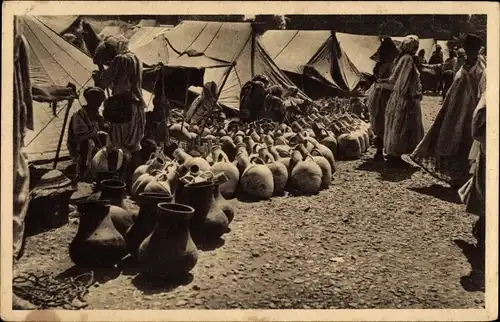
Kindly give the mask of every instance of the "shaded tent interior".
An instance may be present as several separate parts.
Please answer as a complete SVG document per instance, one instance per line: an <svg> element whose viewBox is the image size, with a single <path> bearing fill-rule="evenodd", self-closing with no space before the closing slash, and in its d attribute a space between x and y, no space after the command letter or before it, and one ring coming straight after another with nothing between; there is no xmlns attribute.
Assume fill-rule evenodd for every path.
<svg viewBox="0 0 500 322"><path fill-rule="evenodd" d="M262 35L262 42L264 46L279 67L288 74L296 74L290 78L295 80L296 84L312 97L324 96L324 94L342 96L346 96L355 89L363 77L361 73L352 62L340 43L335 33L328 30L269 30ZM317 93L318 90L325 93Z"/></svg>
<svg viewBox="0 0 500 322"><path fill-rule="evenodd" d="M292 81L279 69L261 44L260 40L251 23L235 22L183 21L170 31L154 38L151 42L134 50L139 59L147 65L152 66L152 70L157 71L157 64L161 63L169 68L180 70L176 72L177 82L186 81L186 86L190 89L184 92L186 96L179 103L189 103L200 89L192 86L199 86L209 81L213 81L217 84L219 92L218 103L230 110L237 111L239 107L240 92L244 84L258 74L266 75L272 84L278 84L285 87L293 85ZM150 81L156 77L145 75L144 80ZM298 93L304 98L309 98L302 92ZM174 74L170 71L170 78L174 78ZM203 71L203 76L202 80L199 71ZM153 73L150 71L144 74ZM148 85L144 85L146 89Z"/></svg>
<svg viewBox="0 0 500 322"><path fill-rule="evenodd" d="M39 95L41 102L34 102L34 110L35 130L26 134L24 150L27 154L30 162L54 159L57 148L60 134L64 133L60 156L66 158L69 154L66 147L67 135L67 130L63 128L64 116L67 106L67 100L57 100L55 108L57 116L53 116L52 102L55 98L42 99L47 92L54 94L54 91L66 86L70 83L75 84L77 93L88 86L93 86L92 71L98 69L90 57L49 28L34 16L17 16L21 34L26 38L29 52L30 77L33 86L45 90L38 92L44 95ZM85 103L83 98L76 98L69 112L69 117ZM146 102L150 101L151 94L143 90Z"/></svg>

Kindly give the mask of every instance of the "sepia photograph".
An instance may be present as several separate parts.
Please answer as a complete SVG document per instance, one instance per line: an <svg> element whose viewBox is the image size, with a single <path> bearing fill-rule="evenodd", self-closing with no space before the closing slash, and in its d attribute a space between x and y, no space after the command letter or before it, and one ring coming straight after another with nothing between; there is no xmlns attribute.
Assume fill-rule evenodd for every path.
<svg viewBox="0 0 500 322"><path fill-rule="evenodd" d="M261 3L199 2L200 7L182 2L67 2L8 2L3 4L2 63L2 103L2 319L49 320L67 320L175 320L169 312L183 310L176 320L302 320L300 312L324 312L306 320L419 320L419 312L441 310L443 320L454 314L456 320L498 318L498 15L500 6L494 3L434 4L400 2L404 9L395 12L394 3L343 3L343 7L316 1L306 13L289 2ZM89 315L92 310L125 311L122 315ZM216 311L241 312L241 316L212 315ZM408 311L400 317L378 310ZM340 315L335 310L358 312L356 316ZM486 102L495 106L486 119Z"/></svg>

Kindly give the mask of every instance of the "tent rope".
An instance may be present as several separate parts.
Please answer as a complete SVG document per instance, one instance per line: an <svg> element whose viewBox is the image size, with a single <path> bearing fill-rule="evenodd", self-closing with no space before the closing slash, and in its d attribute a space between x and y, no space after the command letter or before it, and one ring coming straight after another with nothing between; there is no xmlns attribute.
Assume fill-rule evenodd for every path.
<svg viewBox="0 0 500 322"><path fill-rule="evenodd" d="M51 118L45 125L28 144L25 145L25 147L27 147L37 139L41 134L48 126L48 125L58 117L61 111L62 111L68 106L68 102L66 102L66 103L60 110L56 112L56 115ZM93 77L91 76L79 89L77 92L77 95L80 96L80 92L87 84Z"/></svg>

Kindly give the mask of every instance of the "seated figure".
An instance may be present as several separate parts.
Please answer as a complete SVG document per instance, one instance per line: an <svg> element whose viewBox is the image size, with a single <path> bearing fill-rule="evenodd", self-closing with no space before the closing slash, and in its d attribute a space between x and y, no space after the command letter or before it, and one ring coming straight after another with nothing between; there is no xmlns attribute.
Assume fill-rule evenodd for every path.
<svg viewBox="0 0 500 322"><path fill-rule="evenodd" d="M83 94L87 104L72 115L69 125L67 145L70 155L77 166L77 178L83 179L86 176L90 162L95 154L105 143L100 141L98 137L102 137L105 132L107 127L102 116L99 113L99 109L105 98L105 94L102 89L95 87L90 87L85 90Z"/></svg>

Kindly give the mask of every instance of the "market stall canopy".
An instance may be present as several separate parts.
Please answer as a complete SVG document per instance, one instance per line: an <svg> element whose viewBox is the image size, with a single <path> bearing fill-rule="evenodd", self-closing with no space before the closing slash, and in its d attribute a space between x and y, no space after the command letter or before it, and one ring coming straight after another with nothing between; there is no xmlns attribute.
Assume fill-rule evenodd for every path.
<svg viewBox="0 0 500 322"><path fill-rule="evenodd" d="M370 58L377 52L380 45L381 36L369 35L362 35L342 33L337 32L335 35L340 46L347 55L357 69L361 72L367 75L373 75L373 69L375 66L375 62Z"/></svg>
<svg viewBox="0 0 500 322"><path fill-rule="evenodd" d="M97 69L91 58L50 29L35 16L18 16L21 34L26 38L29 54L30 76L32 85L41 89L66 87L70 82L76 86L77 91L93 85L92 72ZM59 138L62 128L64 111L67 105L66 101L58 102L56 118L53 115L53 111L48 103L34 102L35 131L27 133L25 140L26 146L25 150L30 161L47 160L53 159L55 155ZM68 152L66 147L67 131L65 131L60 157L67 156ZM73 104L70 115L80 108L84 100L76 99ZM147 103L152 94L143 91Z"/></svg>
<svg viewBox="0 0 500 322"><path fill-rule="evenodd" d="M170 66L205 68L204 82L213 81L222 89L218 102L229 108L238 109L241 89L246 82L252 79L254 75L261 74L267 76L272 84L279 84L283 86L293 86L293 84L276 65L262 46L258 37L254 35L251 23L236 22L183 21L173 29L155 38L149 43L134 50L135 54L144 62L149 65L160 63ZM307 97L304 93L300 92L301 97Z"/></svg>
<svg viewBox="0 0 500 322"><path fill-rule="evenodd" d="M334 88L346 91L352 91L357 85L363 76L354 65L345 51L342 47L333 33L327 30L268 30L262 37L262 44L269 53L271 57L282 70L296 74L300 74L315 78L319 77L330 86Z"/></svg>

